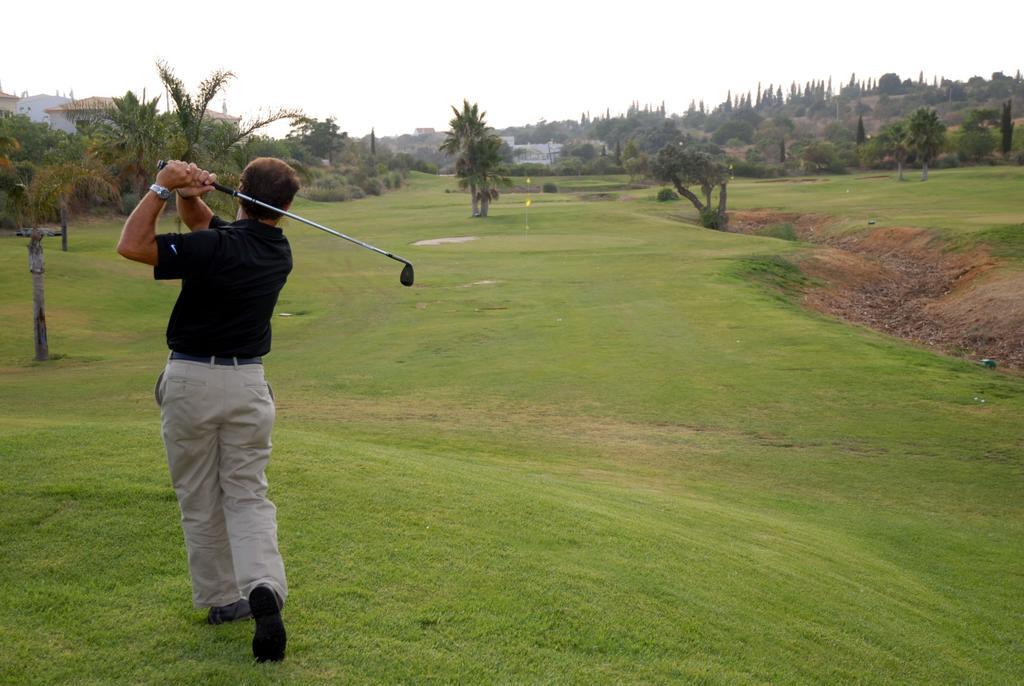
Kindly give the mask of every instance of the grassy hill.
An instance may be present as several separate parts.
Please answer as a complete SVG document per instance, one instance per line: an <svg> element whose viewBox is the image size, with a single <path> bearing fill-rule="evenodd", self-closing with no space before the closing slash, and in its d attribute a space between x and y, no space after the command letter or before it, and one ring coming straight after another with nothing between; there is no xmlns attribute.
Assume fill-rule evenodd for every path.
<svg viewBox="0 0 1024 686"><path fill-rule="evenodd" d="M485 222L468 218L468 200L450 180L416 176L408 191L346 204L300 203L295 211L408 257L416 264L417 287L400 288L397 264L298 225L287 225L297 264L279 304L267 372L279 402L270 480L290 584L288 660L278 665L253 666L246 643L252 626L208 627L192 608L177 507L169 485L152 388L166 356L162 333L177 289L113 254L119 225L100 223L74 229L68 254L47 245L47 314L55 362L31 364L31 291L23 239L0 239L0 532L5 570L0 576L0 683L667 683L1019 683L1024 677L1023 380L805 311L748 277L750 260L801 250L793 241L699 230L681 203L656 204L651 190L624 190L610 200L536 194L527 232L521 194L505 195ZM887 221L936 226L965 239L1020 219L1019 196L981 196L1002 168L908 185L839 177L823 184L733 184L729 196L740 207L795 207L847 216L851 231L869 213ZM420 239L469 235L480 240L451 245L412 247ZM1021 173L997 182L1019 188Z"/></svg>

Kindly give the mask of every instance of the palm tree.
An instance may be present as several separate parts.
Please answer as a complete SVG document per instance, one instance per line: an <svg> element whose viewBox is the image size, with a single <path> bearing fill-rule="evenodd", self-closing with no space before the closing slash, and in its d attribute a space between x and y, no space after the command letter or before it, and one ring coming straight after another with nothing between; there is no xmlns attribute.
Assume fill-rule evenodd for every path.
<svg viewBox="0 0 1024 686"><path fill-rule="evenodd" d="M128 91L122 98L113 98L113 106L100 113L97 119L95 149L105 162L118 170L119 180L131 188L139 198L143 195L153 174L165 138L164 125L157 111L159 97L149 101L140 101L132 91Z"/></svg>
<svg viewBox="0 0 1024 686"><path fill-rule="evenodd" d="M166 62L158 61L157 67L160 78L175 107L174 117L178 125L182 139L178 150L174 151L174 156L180 159L205 164L216 162L233 147L259 130L281 119L295 119L302 116L301 109L281 108L259 114L254 118L237 123L222 121L210 121L207 117L209 105L235 75L232 71L216 70L200 84L197 92L193 95L188 93L183 83Z"/></svg>
<svg viewBox="0 0 1024 686"><path fill-rule="evenodd" d="M479 139L485 136L487 129L485 120L486 112L480 113L476 103L471 105L464 99L462 112L452 106L454 116L449 123L450 129L446 134L446 138L438 149L450 156L456 156L456 174L460 180L460 186L464 188L468 187L470 191L473 217L479 216L476 181L470 177L472 168L469 158L470 147Z"/></svg>
<svg viewBox="0 0 1024 686"><path fill-rule="evenodd" d="M909 133L905 122L899 121L888 126L879 133L879 139L885 153L890 156L896 161L898 168L898 180L903 181L903 165L910 151Z"/></svg>
<svg viewBox="0 0 1024 686"><path fill-rule="evenodd" d="M63 249L67 250L67 201L73 195L103 196L116 199L118 192L116 186L103 167L90 157L81 160L60 162L45 166L37 171L27 189L22 184L23 202L32 220L33 232L28 246L30 269L33 282L33 300L35 339L35 359L40 362L49 359L45 318L44 295L44 266L42 242L43 235L39 227L40 221L59 213L63 230Z"/></svg>
<svg viewBox="0 0 1024 686"><path fill-rule="evenodd" d="M928 181L928 163L936 157L944 144L946 127L940 120L935 110L924 108L920 108L911 115L909 126L909 143L916 151L922 163L922 181Z"/></svg>
<svg viewBox="0 0 1024 686"><path fill-rule="evenodd" d="M492 135L486 135L469 143L459 181L461 188L469 187L479 200L480 206L479 216L485 219L488 215L490 202L499 197L498 186L508 184L510 180L499 173L502 158L500 150L502 142L499 137ZM457 175L460 170L457 164Z"/></svg>

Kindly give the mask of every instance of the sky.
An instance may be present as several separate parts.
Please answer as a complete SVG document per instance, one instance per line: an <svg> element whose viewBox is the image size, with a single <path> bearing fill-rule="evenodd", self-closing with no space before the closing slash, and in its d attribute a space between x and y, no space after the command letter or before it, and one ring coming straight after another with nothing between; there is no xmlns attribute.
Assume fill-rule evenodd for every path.
<svg viewBox="0 0 1024 686"><path fill-rule="evenodd" d="M6 2L0 20L4 28L0 58L0 86L6 93L74 93L76 98L146 91L149 98L162 92L154 63L163 58L191 90L216 68L237 74L224 95L229 113L245 116L280 107L296 107L315 118L333 117L349 135L398 135L423 126L445 131L451 108L466 98L487 112L487 122L496 128L580 117L581 113L622 113L634 99L682 113L693 98L712 105L723 100L727 91L756 91L758 82L779 84L833 78L835 84L893 71L905 78L936 75L954 79L1024 69L1024 56L1015 37L1024 15L1024 3L999 0L981 5L863 0L840 3L803 1L695 3L634 0L627 2L441 2L316 3L303 0L219 3L71 2ZM284 136L288 127L282 124L269 133Z"/></svg>

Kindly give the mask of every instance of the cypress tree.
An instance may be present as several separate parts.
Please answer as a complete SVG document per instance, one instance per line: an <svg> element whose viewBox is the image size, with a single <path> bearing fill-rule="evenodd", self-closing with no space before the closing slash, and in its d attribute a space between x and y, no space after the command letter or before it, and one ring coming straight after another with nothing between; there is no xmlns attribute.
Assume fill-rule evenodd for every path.
<svg viewBox="0 0 1024 686"><path fill-rule="evenodd" d="M614 157L616 164L621 164L622 160L621 155L621 145L620 141L616 141Z"/></svg>
<svg viewBox="0 0 1024 686"><path fill-rule="evenodd" d="M1001 127L1002 140L1001 143L1001 149L1004 155L1008 154L1012 148L1012 144L1014 124L1012 120L1012 115L1011 110L1012 104L1012 100L1007 100L1002 108Z"/></svg>
<svg viewBox="0 0 1024 686"><path fill-rule="evenodd" d="M858 117L857 131L856 134L856 143L858 146L864 144L867 139L862 115Z"/></svg>
<svg viewBox="0 0 1024 686"><path fill-rule="evenodd" d="M370 150L371 156L375 156L376 152L375 137L375 131L372 127L371 131L370 142Z"/></svg>
<svg viewBox="0 0 1024 686"><path fill-rule="evenodd" d="M786 153L785 140L784 135L780 140L780 164L785 163L786 159Z"/></svg>

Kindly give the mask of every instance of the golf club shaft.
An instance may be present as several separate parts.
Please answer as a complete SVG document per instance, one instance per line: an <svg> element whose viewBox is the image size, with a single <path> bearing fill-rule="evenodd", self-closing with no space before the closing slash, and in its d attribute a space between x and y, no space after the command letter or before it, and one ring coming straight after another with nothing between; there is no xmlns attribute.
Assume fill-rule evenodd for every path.
<svg viewBox="0 0 1024 686"><path fill-rule="evenodd" d="M405 264L410 264L407 260L355 238L297 215L288 211L275 207L238 191L214 182L214 188L219 191L225 193L301 222L380 254Z"/></svg>
<svg viewBox="0 0 1024 686"><path fill-rule="evenodd" d="M215 182L211 185L218 191L246 201L301 222L318 229L405 264L411 266L410 262L400 257L369 244L285 210L275 207L231 188ZM162 169L167 164L162 159L158 164L158 169Z"/></svg>

